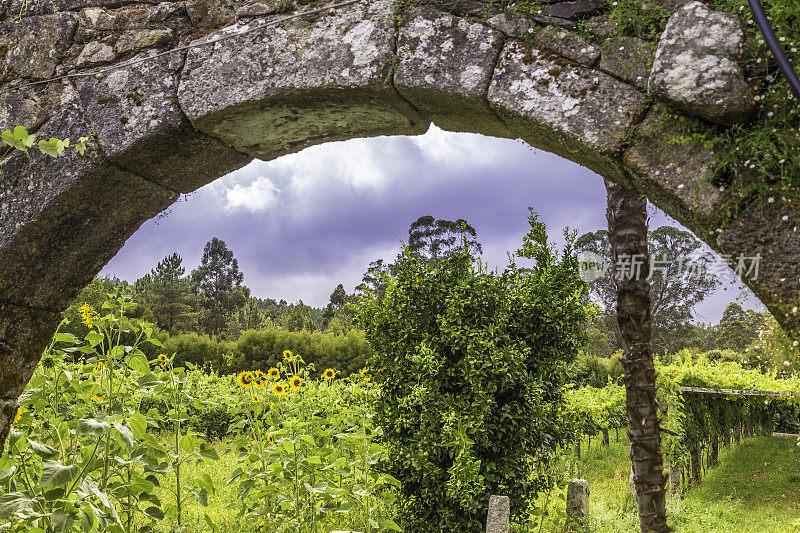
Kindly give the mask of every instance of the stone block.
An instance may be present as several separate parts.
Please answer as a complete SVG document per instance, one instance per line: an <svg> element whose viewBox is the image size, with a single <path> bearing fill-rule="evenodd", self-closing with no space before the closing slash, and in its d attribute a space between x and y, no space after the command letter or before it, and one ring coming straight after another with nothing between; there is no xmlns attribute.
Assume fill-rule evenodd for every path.
<svg viewBox="0 0 800 533"><path fill-rule="evenodd" d="M590 490L588 482L583 479L574 479L569 482L567 490L566 503L567 523L574 522L583 523L589 516L590 507L589 506L589 498Z"/></svg>
<svg viewBox="0 0 800 533"><path fill-rule="evenodd" d="M182 56L177 53L172 56L164 56L97 76L78 79L76 84L85 108L87 119L100 139L104 141L105 152L110 160L130 171L182 192L189 192L214 179L246 164L252 159L193 129L179 107L176 96Z"/></svg>
<svg viewBox="0 0 800 533"><path fill-rule="evenodd" d="M394 1L377 0L336 8L308 20L294 19L211 46L189 51L181 79L178 95L181 107L195 127L246 153L267 160L320 143L347 138L422 133L429 125L397 92L391 82L395 40L394 21ZM239 24L209 35L206 40L247 30L248 24Z"/></svg>
<svg viewBox="0 0 800 533"><path fill-rule="evenodd" d="M475 22L426 7L411 9L405 16L399 33L394 83L399 92L426 118L445 130L473 132L503 137L511 135L501 121L493 114L485 98L503 41L502 35L497 31Z"/></svg>
<svg viewBox="0 0 800 533"><path fill-rule="evenodd" d="M486 524L486 533L509 533L510 527L510 501L508 496L503 496L491 495L489 502Z"/></svg>
<svg viewBox="0 0 800 533"><path fill-rule="evenodd" d="M512 42L507 43L502 53L488 92L488 101L514 132L528 143L572 160L614 179L625 180L618 159L626 135L645 113L646 97L632 87L606 75L545 53L528 44Z"/></svg>
<svg viewBox="0 0 800 533"><path fill-rule="evenodd" d="M740 19L734 15L710 10L699 2L693 1L681 8L670 19L660 39L648 84L648 91L655 96L666 100L687 112L724 125L730 125L747 121L755 111L753 92L747 83L740 62L743 58L745 35Z"/></svg>
<svg viewBox="0 0 800 533"><path fill-rule="evenodd" d="M709 147L698 141L693 141L686 132L688 126L698 133L710 132L711 128L690 117L674 118L663 105L657 105L650 112L631 138L631 145L624 153L623 162L627 171L636 178L637 188L655 202L668 214L686 226L701 232L706 228L715 227L718 218L726 207L742 200L741 191L746 179L737 175L733 182L721 187L712 183L714 169L717 163L713 148ZM726 147L717 147L720 151Z"/></svg>
<svg viewBox="0 0 800 533"><path fill-rule="evenodd" d="M635 37L624 36L607 40L601 44L602 54L598 68L603 71L632 84L641 89L646 88L648 81L651 67L655 54L655 44Z"/></svg>
<svg viewBox="0 0 800 533"><path fill-rule="evenodd" d="M593 66L600 57L600 48L596 45L588 41L579 34L554 26L548 26L532 35L531 41L534 45L554 53L560 56L585 66Z"/></svg>

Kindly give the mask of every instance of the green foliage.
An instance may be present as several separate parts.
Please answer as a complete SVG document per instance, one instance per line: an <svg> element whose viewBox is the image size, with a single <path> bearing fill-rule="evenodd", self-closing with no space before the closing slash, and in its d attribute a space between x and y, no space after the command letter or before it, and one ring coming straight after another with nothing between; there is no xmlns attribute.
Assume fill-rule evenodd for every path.
<svg viewBox="0 0 800 533"><path fill-rule="evenodd" d="M235 341L226 341L194 333L182 334L168 338L164 343L166 350L170 353L175 353L176 364L192 363L197 366L214 369L223 374L234 373L249 369L259 369L264 371L282 361L282 352L287 349L297 353L305 354L305 359L320 371L326 368L335 368L344 375L357 373L364 368L372 351L362 331L351 330L339 335L329 332L311 332L306 330L294 332L272 328L246 331Z"/></svg>
<svg viewBox="0 0 800 533"><path fill-rule="evenodd" d="M653 347L655 352L673 351L686 341L684 326L692 320L692 309L712 293L718 287L719 279L707 268L713 258L702 252L703 243L689 232L668 226L662 226L648 232L648 244L651 257L651 270L643 275L650 275L650 288L653 334ZM591 252L603 257L611 268L610 272L591 283L591 293L601 305L605 313L613 315L616 307L616 289L613 278L614 272L607 230L586 233L577 239L575 247L577 252ZM687 262L690 257L704 275L687 276Z"/></svg>
<svg viewBox="0 0 800 533"><path fill-rule="evenodd" d="M239 451L237 468L230 475L229 483L236 485L239 498L234 505L244 523L255 524L257 531L307 533L337 529L352 529L369 533L400 530L390 516L396 496L393 488L400 484L392 476L377 471L374 466L386 459L386 450L374 440L381 432L373 423L370 403L375 390L366 378L355 377L355 381L327 379L314 382L309 380L308 370L300 356L286 350L284 360L274 370L277 381L245 370L238 377L238 394L234 394L233 427L241 430L234 444Z"/></svg>
<svg viewBox="0 0 800 533"><path fill-rule="evenodd" d="M797 338L789 337L772 316L767 316L757 332L757 337L745 351L745 365L749 368L756 368L764 372L772 372L781 377L796 376L800 371L800 342Z"/></svg>
<svg viewBox="0 0 800 533"><path fill-rule="evenodd" d="M36 143L36 134L30 134L24 126L17 126L12 129L7 129L0 133L0 139L5 145L9 147L5 155L11 150L17 150L22 152L30 157L29 149L34 148L38 149L41 153L54 158L59 156L68 148L72 148L80 155L84 155L86 150L86 144L91 138L91 136L82 136L76 144L70 144L70 138L61 140L56 138L41 139Z"/></svg>
<svg viewBox="0 0 800 533"><path fill-rule="evenodd" d="M565 393L566 406L566 415L577 439L583 436L593 436L603 430L626 428L628 423L625 407L626 397L625 388L620 385L609 384L603 388L589 387L570 389Z"/></svg>
<svg viewBox="0 0 800 533"><path fill-rule="evenodd" d="M375 414L389 453L386 468L403 484L399 515L405 531L481 531L490 493L510 495L515 517L521 515L537 492L551 484L546 468L556 455L556 446L567 441L570 431L563 425L561 394L565 367L582 345L580 326L587 316L581 300L586 288L577 275L577 263L568 246L560 259L548 245L545 226L531 215L531 229L516 257L533 263L526 269L513 262L502 273L488 272L472 258L466 247L435 264L424 263L407 251L382 299L371 294L363 301L361 319L375 352L369 366L381 388Z"/></svg>
<svg viewBox="0 0 800 533"><path fill-rule="evenodd" d="M694 387L719 389L784 392L795 392L800 390L800 378L779 379L774 375L744 368L736 362L710 362L705 356L694 359L687 356L684 361L665 365L657 360L656 365L664 425L677 435L668 434L663 437L664 454L673 465L684 465L688 460L690 451L699 443L730 436L734 432L758 431L771 432L781 409L787 406L797 405L799 398L795 396L778 397L707 394L681 391L679 387Z"/></svg>
<svg viewBox="0 0 800 533"><path fill-rule="evenodd" d="M375 467L386 459L386 451L376 440L381 431L372 422L371 403L376 390L365 372L337 380L334 369L326 369L324 377L315 382L301 357L284 350L271 380L261 372L242 372L238 378L199 371L188 360L176 367L177 358L166 356L151 324L126 316L136 305L129 296L116 294L100 306L105 314L99 314L86 303L78 312L88 331L82 340L70 333L57 332L20 401L22 406L0 463L0 481L6 494L0 498L0 530L22 532L98 531L120 533L163 531L166 523L172 531L220 531L212 516L202 511L187 518L186 508L190 501L205 507L218 489L219 481L203 472L202 463L217 460L219 453L202 438L229 438L238 457L238 467L230 474L229 483L236 487L237 497L231 505L243 522L237 530L302 533L352 528L367 532L400 531L392 519L397 481ZM365 346L362 334L336 336L341 348L349 342ZM212 351L219 345L194 334L183 337ZM144 348L160 351L149 359Z"/></svg>
<svg viewBox="0 0 800 533"><path fill-rule="evenodd" d="M151 272L148 278L150 282L140 290L143 301L152 310L156 322L161 328L171 332L178 330L184 330L192 325L196 314L193 309L194 298L191 292L189 280L183 277L185 269L182 265L182 258L176 252L162 259Z"/></svg>
<svg viewBox="0 0 800 533"><path fill-rule="evenodd" d="M216 335L223 331L229 315L244 303L249 296L249 290L242 286L243 275L239 270L238 263L224 241L215 237L210 241L206 243L200 266L191 273L191 279L193 286L202 299L202 305L205 311L200 318L200 323L208 333Z"/></svg>
<svg viewBox="0 0 800 533"><path fill-rule="evenodd" d="M621 383L622 373L622 352L617 352L609 357L598 357L583 350L567 368L567 379L568 383L578 386L589 386L598 388L602 388L610 381L616 383Z"/></svg>
<svg viewBox="0 0 800 533"><path fill-rule="evenodd" d="M201 461L207 445L180 426L187 416L187 404L202 405L202 395L193 398L186 387L186 372L181 368L174 368L164 355L151 362L140 348L147 344L159 346L151 325L126 316L124 311L134 305L130 298L117 296L103 304L100 314L86 304L81 310L82 320L89 330L82 340L69 333L57 332L20 401L21 407L4 456L0 460L0 470L7 493L0 501L0 516L6 520L4 531L63 532L67 531L152 532L157 522L166 519L173 522L180 531L182 526L181 506L189 494L202 495L214 490L213 484L203 480L187 482L181 468ZM137 395L142 387L163 399L169 408L158 419L141 412ZM168 471L175 475L174 502L164 501L153 495L153 489ZM168 428L174 437L174 447L165 447L148 432L148 427ZM77 356L81 362L68 362ZM132 340L121 344L123 338Z"/></svg>

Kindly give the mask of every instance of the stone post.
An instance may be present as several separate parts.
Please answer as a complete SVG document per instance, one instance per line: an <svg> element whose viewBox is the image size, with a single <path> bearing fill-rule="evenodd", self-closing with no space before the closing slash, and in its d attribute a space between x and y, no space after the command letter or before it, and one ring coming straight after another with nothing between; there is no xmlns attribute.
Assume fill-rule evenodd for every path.
<svg viewBox="0 0 800 533"><path fill-rule="evenodd" d="M583 479L574 479L569 482L567 492L566 505L567 523L576 522L582 524L589 517L589 497L590 489L587 481Z"/></svg>
<svg viewBox="0 0 800 533"><path fill-rule="evenodd" d="M508 496L501 496L491 495L489 502L486 524L486 533L509 533L510 527L510 502Z"/></svg>

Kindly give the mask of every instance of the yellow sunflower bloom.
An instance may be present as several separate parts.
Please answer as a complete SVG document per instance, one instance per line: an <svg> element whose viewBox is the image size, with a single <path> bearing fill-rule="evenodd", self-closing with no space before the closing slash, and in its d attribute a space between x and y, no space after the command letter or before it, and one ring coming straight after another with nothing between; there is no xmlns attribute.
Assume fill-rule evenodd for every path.
<svg viewBox="0 0 800 533"><path fill-rule="evenodd" d="M271 411L272 410L275 409L276 405L274 402L272 402L269 407Z"/></svg>
<svg viewBox="0 0 800 533"><path fill-rule="evenodd" d="M22 414L23 409L20 407L18 407L13 421L12 424L15 424L20 421Z"/></svg>
<svg viewBox="0 0 800 533"><path fill-rule="evenodd" d="M263 372L257 370L253 372L253 382L255 386L259 388L264 389L266 386L267 379Z"/></svg>
<svg viewBox="0 0 800 533"><path fill-rule="evenodd" d="M280 383L277 383L273 385L272 389L273 393L277 396L281 396L285 394L286 394L287 390L286 391L286 386Z"/></svg>
<svg viewBox="0 0 800 533"><path fill-rule="evenodd" d="M299 390L302 385L302 379L298 376L293 376L289 381L290 386L292 390Z"/></svg>
<svg viewBox="0 0 800 533"><path fill-rule="evenodd" d="M96 402L103 402L105 398L104 395L100 394L99 394L92 396L91 399Z"/></svg>
<svg viewBox="0 0 800 533"><path fill-rule="evenodd" d="M79 312L83 321L89 329L92 329L94 317L92 315L92 308L88 303L84 302L84 304L79 308Z"/></svg>
<svg viewBox="0 0 800 533"><path fill-rule="evenodd" d="M246 389L252 387L253 383L253 376L252 372L248 371L243 371L239 373L237 380L239 386Z"/></svg>
<svg viewBox="0 0 800 533"><path fill-rule="evenodd" d="M270 434L267 435L267 440L270 445L273 445L274 443L274 437Z"/></svg>
<svg viewBox="0 0 800 533"><path fill-rule="evenodd" d="M325 380L331 380L336 377L336 373L333 369L329 368L325 370L323 375Z"/></svg>
<svg viewBox="0 0 800 533"><path fill-rule="evenodd" d="M267 376L271 379L277 381L280 379L280 372L278 368L274 367L273 367L268 370Z"/></svg>
<svg viewBox="0 0 800 533"><path fill-rule="evenodd" d="M288 350L284 350L283 355L283 357L286 362L290 362L293 360L293 356L292 352Z"/></svg>

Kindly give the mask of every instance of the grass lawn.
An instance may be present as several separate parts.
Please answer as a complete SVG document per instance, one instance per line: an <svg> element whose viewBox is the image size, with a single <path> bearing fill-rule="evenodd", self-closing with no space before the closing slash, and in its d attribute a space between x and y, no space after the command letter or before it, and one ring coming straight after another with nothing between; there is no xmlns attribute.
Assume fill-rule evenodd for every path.
<svg viewBox="0 0 800 533"><path fill-rule="evenodd" d="M686 494L669 498L667 508L669 521L678 531L696 533L728 532L745 533L764 533L800 532L800 451L794 438L780 437L758 437L745 440L739 445L720 452L720 465L706 474L700 486L691 488ZM623 437L620 442L604 447L593 445L589 451L584 450L583 457L572 465L573 475L589 480L591 493L592 515L588 530L594 532L630 532L638 529L634 497L628 495L627 483L629 471L628 442Z"/></svg>

